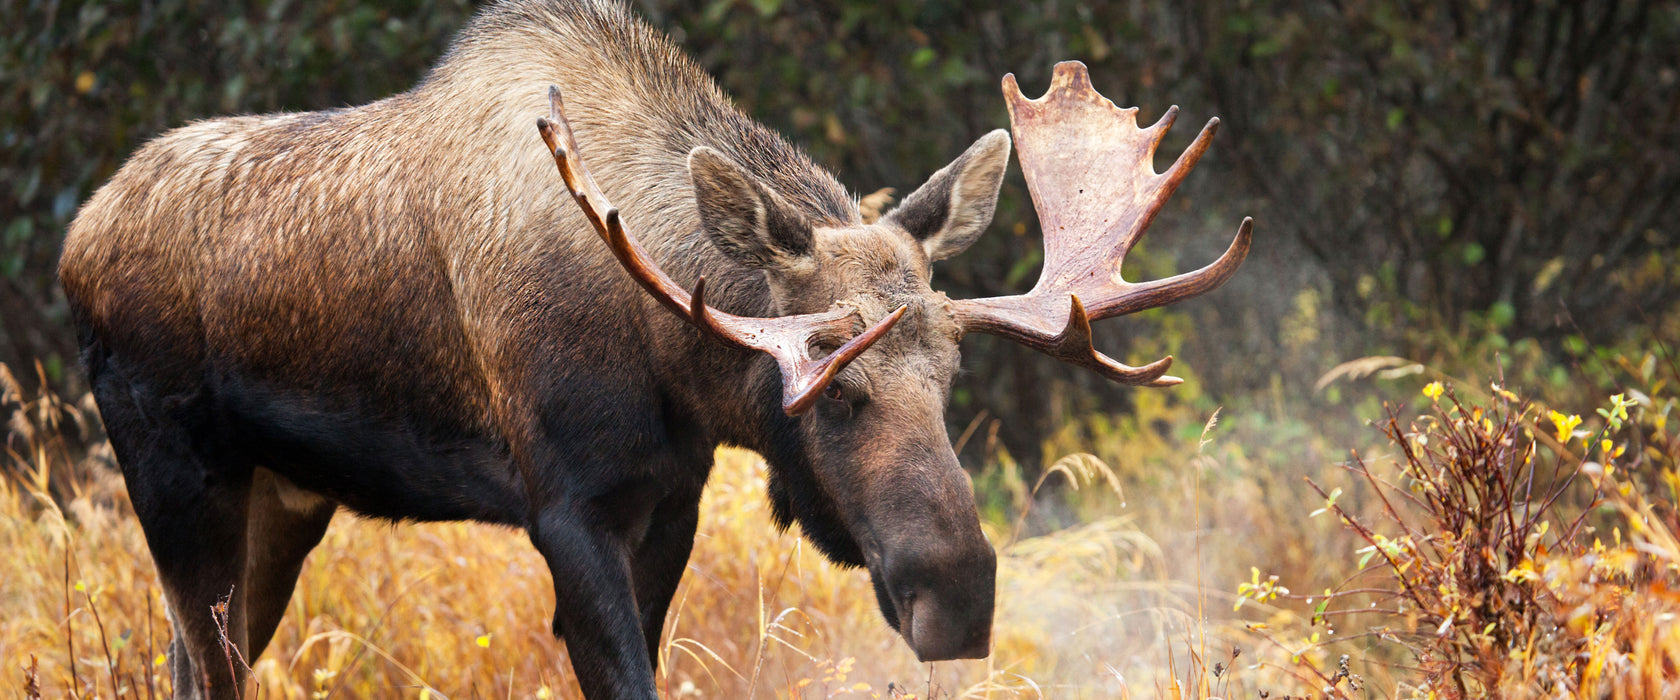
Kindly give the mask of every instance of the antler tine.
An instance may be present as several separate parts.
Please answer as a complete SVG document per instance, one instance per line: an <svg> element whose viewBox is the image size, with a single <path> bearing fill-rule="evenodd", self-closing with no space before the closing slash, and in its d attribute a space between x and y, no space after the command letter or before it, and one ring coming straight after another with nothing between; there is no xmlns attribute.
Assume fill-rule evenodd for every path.
<svg viewBox="0 0 1680 700"><path fill-rule="evenodd" d="M1104 307L1102 317L1120 316L1142 310L1161 307L1208 292L1221 286L1233 276L1245 260L1250 249L1253 224L1251 217L1245 217L1235 237L1224 253L1215 261L1197 270L1143 283L1127 283L1127 292Z"/></svg>
<svg viewBox="0 0 1680 700"><path fill-rule="evenodd" d="M1142 238L1150 225L1168 200L1209 148L1220 123L1218 117L1214 117L1207 122L1194 140L1166 171L1155 176L1155 190L1142 215L1130 235L1124 236L1116 250L1115 276L1119 273L1119 263ZM1152 162L1157 148L1175 121L1178 110L1176 105L1169 108L1158 122L1144 131L1151 135L1147 151L1141 161L1153 173Z"/></svg>
<svg viewBox="0 0 1680 700"><path fill-rule="evenodd" d="M591 173L582 162L574 134L563 112L563 100L557 85L549 89L550 115L538 121L538 129L552 153L564 182L592 226L608 244L611 251L637 282L666 307L676 313L696 321L700 318L690 315L690 295L653 264L645 249L625 232L620 212L600 190ZM698 324L706 329L727 337L715 324Z"/></svg>
<svg viewBox="0 0 1680 700"><path fill-rule="evenodd" d="M1121 109L1094 89L1084 64L1073 61L1056 64L1049 90L1040 99L1025 98L1012 74L1002 80L1019 158L1045 234L1045 259L1039 282L1025 295L955 301L954 312L963 329L1001 335L1128 385L1169 386L1182 380L1164 375L1171 357L1140 367L1129 367L1099 353L1090 345L1090 322L1167 304L1209 291L1228 280L1244 260L1251 244L1252 220L1245 219L1230 247L1217 261L1199 270L1160 280L1133 284L1122 279L1120 265L1176 189L1209 148L1220 121L1212 118L1166 172L1155 173L1152 158L1179 113L1175 105L1147 128L1138 127L1135 108ZM1056 323L1065 309L1066 323Z"/></svg>
<svg viewBox="0 0 1680 700"><path fill-rule="evenodd" d="M809 409L838 372L877 341L899 321L907 310L907 305L902 305L875 325L847 342L824 359L806 367L796 375L801 379L796 383L784 383L783 407L787 415L797 415ZM784 377L789 376L784 366Z"/></svg>
<svg viewBox="0 0 1680 700"><path fill-rule="evenodd" d="M1218 117L1211 117L1197 136L1167 171L1161 175L1165 177L1162 201L1171 195L1182 181L1196 165L1211 145L1212 140L1221 123ZM1175 105L1169 113L1169 117L1178 109Z"/></svg>
<svg viewBox="0 0 1680 700"><path fill-rule="evenodd" d="M538 129L556 161L564 183L600 235L607 237L606 220L615 209L600 191L592 176L577 157L579 150L570 125L563 112L563 99L558 86L549 86L550 113L547 117L538 119Z"/></svg>
<svg viewBox="0 0 1680 700"><path fill-rule="evenodd" d="M812 360L805 352L771 353L776 359L784 377L783 408L788 415L798 415L809 409L840 370L873 344L896 324L908 309L907 305L902 305L881 321L848 341L822 360ZM703 276L697 282L687 315L690 320L727 340L731 339L719 325L703 301L705 282ZM794 337L788 348L807 347L812 339L819 334L851 331L850 313L838 318L835 324L821 324L808 326L805 332Z"/></svg>
<svg viewBox="0 0 1680 700"><path fill-rule="evenodd" d="M733 345L764 352L774 357L783 376L783 410L791 416L807 411L838 372L891 329L908 309L902 306L819 361L810 356L810 342L819 336L842 337L852 334L856 310L840 308L820 313L768 318L741 317L711 309L704 302L705 278L698 279L693 295L685 291L656 264L642 245L626 230L619 210L607 199L584 164L571 127L565 117L561 94L557 86L549 87L550 115L538 120L538 129L552 154L566 186L596 232L608 244L609 250L635 281L667 309L692 324Z"/></svg>
<svg viewBox="0 0 1680 700"><path fill-rule="evenodd" d="M1092 339L1092 332L1086 309L1076 294L1072 294L1068 324L1062 333L1049 341L1053 344L1050 354L1065 361L1091 369L1114 381L1130 385L1149 385L1163 378L1172 363L1173 358L1169 356L1141 367L1135 367L1123 364L1095 350ZM1174 384L1182 382L1178 378L1164 377Z"/></svg>

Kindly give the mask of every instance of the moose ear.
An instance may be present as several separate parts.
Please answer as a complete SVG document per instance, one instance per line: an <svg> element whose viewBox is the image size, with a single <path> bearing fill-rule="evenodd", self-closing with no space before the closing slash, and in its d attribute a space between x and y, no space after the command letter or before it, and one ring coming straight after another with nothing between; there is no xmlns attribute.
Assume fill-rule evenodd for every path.
<svg viewBox="0 0 1680 700"><path fill-rule="evenodd" d="M921 243L930 260L950 258L968 248L991 222L1010 153L1011 141L1007 131L998 128L980 139L954 161L931 176L928 181L905 199L902 204L887 215L886 219L902 227Z"/></svg>
<svg viewBox="0 0 1680 700"><path fill-rule="evenodd" d="M764 270L785 269L811 253L812 226L806 219L748 173L718 151L701 145L689 153L688 165L701 223L711 241L719 250L743 265Z"/></svg>

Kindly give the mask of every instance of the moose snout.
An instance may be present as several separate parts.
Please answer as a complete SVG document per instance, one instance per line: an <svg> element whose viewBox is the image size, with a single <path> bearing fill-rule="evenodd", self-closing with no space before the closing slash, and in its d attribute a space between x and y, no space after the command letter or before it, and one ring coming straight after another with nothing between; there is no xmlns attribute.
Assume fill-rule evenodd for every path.
<svg viewBox="0 0 1680 700"><path fill-rule="evenodd" d="M933 591L917 597L912 604L906 638L919 660L924 662L957 659L973 659L984 658L990 654L991 629L994 609L990 594L991 580L987 579L985 600L969 599Z"/></svg>
<svg viewBox="0 0 1680 700"><path fill-rule="evenodd" d="M895 445L891 467L866 470L867 475L885 476L866 487L868 515L860 538L882 614L923 662L989 656L995 599L997 556L982 530L970 482L938 425L915 438Z"/></svg>
<svg viewBox="0 0 1680 700"><path fill-rule="evenodd" d="M995 599L996 556L984 538L977 536L978 542L958 547L938 547L943 551L917 557L895 557L884 578L899 631L921 662L969 658L983 658L989 655Z"/></svg>

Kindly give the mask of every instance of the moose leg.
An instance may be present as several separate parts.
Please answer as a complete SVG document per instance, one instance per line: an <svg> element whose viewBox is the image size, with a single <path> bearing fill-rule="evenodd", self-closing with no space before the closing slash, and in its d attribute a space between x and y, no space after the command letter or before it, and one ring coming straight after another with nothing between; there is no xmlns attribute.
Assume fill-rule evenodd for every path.
<svg viewBox="0 0 1680 700"><path fill-rule="evenodd" d="M233 648L224 653L224 641L245 650L244 592L240 587L245 564L245 535L250 472L224 461L205 458L203 446L215 442L204 429L206 422L194 409L194 398L148 396L145 387L115 382L107 376L96 382L94 390L137 517L141 525L163 587L174 637L168 650L175 698L240 698L247 673Z"/></svg>
<svg viewBox="0 0 1680 700"><path fill-rule="evenodd" d="M248 554L245 575L245 600L247 608L247 638L250 645L249 662L254 663L265 650L285 612L306 557L321 540L336 511L336 504L319 496L303 491L266 469L259 469L254 472L249 511L247 544Z"/></svg>
<svg viewBox="0 0 1680 700"><path fill-rule="evenodd" d="M684 493L670 495L656 508L649 528L635 554L633 565L636 600L641 616L642 631L653 667L657 671L660 645L666 614L690 558L698 521L700 493Z"/></svg>
<svg viewBox="0 0 1680 700"><path fill-rule="evenodd" d="M564 636L573 667L585 696L591 700L621 699L656 700L657 696L632 586L629 551L616 535L589 519L573 507L559 506L544 510L529 531L532 541L549 565L556 591L555 634Z"/></svg>
<svg viewBox="0 0 1680 700"><path fill-rule="evenodd" d="M246 631L242 590L238 588L244 566L244 495L236 485L207 488L196 494L167 497L157 493L134 497L137 512L162 583L174 636L168 651L175 698L240 698L247 674ZM130 479L131 496L137 490Z"/></svg>

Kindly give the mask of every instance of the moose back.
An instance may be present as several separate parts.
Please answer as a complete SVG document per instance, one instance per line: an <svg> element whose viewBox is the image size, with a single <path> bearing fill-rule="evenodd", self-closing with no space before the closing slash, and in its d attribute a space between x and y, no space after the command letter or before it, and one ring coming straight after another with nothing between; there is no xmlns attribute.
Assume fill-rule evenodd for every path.
<svg viewBox="0 0 1680 700"><path fill-rule="evenodd" d="M867 568L883 615L922 660L982 657L989 652L996 561L945 430L944 407L965 331L999 334L1131 385L1170 385L1169 360L1129 368L1091 349L1089 322L1193 296L1226 280L1248 251L1248 222L1222 259L1198 272L1136 285L1119 278L1120 260L1209 143L1214 122L1163 175L1149 165L1173 112L1148 129L1093 91L1081 64L1059 64L1048 96L1029 101L1005 78L1016 143L1047 235L1044 277L1027 295L955 302L929 287L930 264L963 251L989 224L1013 141L1002 129L986 135L877 222L864 223L847 188L774 133L741 114L690 59L614 0L504 0L482 10L418 87L378 102L345 110L208 119L166 133L141 148L83 207L68 232L60 267L89 378L165 591L174 636L168 654L177 697L240 697L247 671L226 659L211 606L227 602L229 638L252 664L270 641L306 558L339 508L393 521L474 520L523 528L552 570L557 602L552 629L566 639L579 684L589 698L656 698L653 665L665 615L692 548L701 493L716 445L744 445L767 459L772 510L836 562Z"/></svg>

